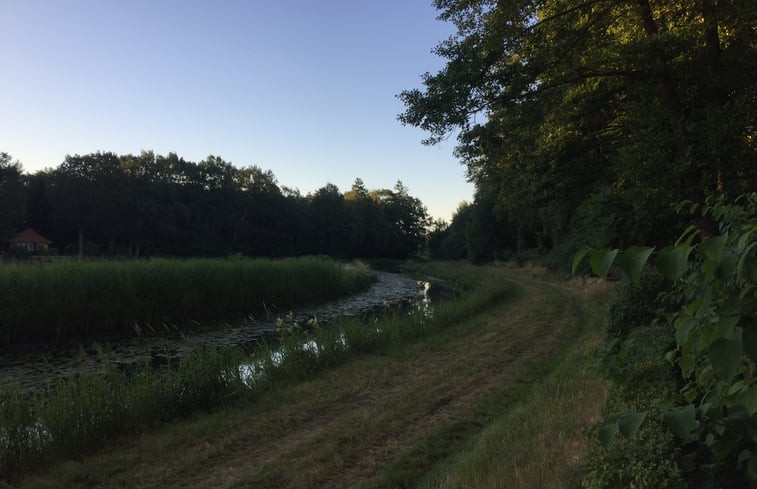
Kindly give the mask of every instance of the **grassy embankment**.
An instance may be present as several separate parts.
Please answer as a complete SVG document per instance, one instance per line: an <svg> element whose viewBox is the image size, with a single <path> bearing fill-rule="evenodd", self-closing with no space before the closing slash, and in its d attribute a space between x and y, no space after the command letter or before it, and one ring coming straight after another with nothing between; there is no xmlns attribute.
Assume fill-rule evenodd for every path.
<svg viewBox="0 0 757 489"><path fill-rule="evenodd" d="M84 336L98 337L131 334L140 329L148 333L150 329L161 331L168 326L191 327L194 321L216 321L235 318L260 310L264 303L286 308L328 300L366 287L371 281L370 271L360 266L346 266L332 260L317 258L302 258L281 260L241 259L157 259L138 261L105 261L83 262L68 260L45 263L0 264L0 347L25 342L50 342L67 341Z"/></svg>
<svg viewBox="0 0 757 489"><path fill-rule="evenodd" d="M20 487L334 487L570 487L570 475L585 445L580 430L598 416L605 397L603 384L588 368L584 352L598 337L598 317L587 304L603 300L603 291L536 278L525 272L491 268L449 267L424 272L452 276L472 286L469 294L436 310L432 319L413 316L380 322L377 330L343 325L344 338L322 332L318 340L320 356L295 341L280 368L264 361L271 369L253 393L220 409L140 435L130 434L83 460L59 463L22 480Z"/></svg>

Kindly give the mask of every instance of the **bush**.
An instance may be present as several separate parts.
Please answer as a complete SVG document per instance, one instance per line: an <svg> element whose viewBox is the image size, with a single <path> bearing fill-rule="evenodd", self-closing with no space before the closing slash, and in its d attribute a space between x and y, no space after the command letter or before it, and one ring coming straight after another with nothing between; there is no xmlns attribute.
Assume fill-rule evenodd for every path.
<svg viewBox="0 0 757 489"><path fill-rule="evenodd" d="M665 360L676 368L676 381L662 396L638 395L643 390L622 397L639 400L632 409L614 416L600 431L606 444L622 428L621 421L650 419L661 426L666 426L675 437L681 454L681 468L692 487L757 487L757 458L754 435L757 431L757 378L754 374L757 356L757 222L757 192L739 197L730 204L724 195L709 197L704 206L686 201L677 207L695 216L697 223L688 227L674 244L654 252L654 262L658 271L673 283L668 294L668 328L675 336L676 347L665 354ZM635 368L617 368L633 358L635 344L655 349L654 338L633 335L635 323L643 323L655 314L651 296L630 298L631 290L619 290L608 324L608 332L628 341L610 340L617 353L612 361L613 351L607 352L602 361L611 366L605 370L617 375L615 380L623 391L631 390L636 375ZM598 250L591 255L590 262L595 274L605 275L619 255L621 267L634 278L653 254L654 248L634 246L620 253L616 250ZM719 234L704 233L701 224L708 222L717 226ZM626 433L632 436L638 426L625 421ZM647 400L648 412L637 412ZM618 465L612 470L623 473L625 467Z"/></svg>
<svg viewBox="0 0 757 489"><path fill-rule="evenodd" d="M633 329L647 325L653 321L657 315L657 311L666 305L659 295L669 290L670 286L661 274L653 270L645 270L641 275L641 280L638 286L628 279L623 279L614 290L608 302L608 309L606 331L606 340L618 339L622 340L626 338Z"/></svg>
<svg viewBox="0 0 757 489"><path fill-rule="evenodd" d="M584 244L583 237L569 237L561 240L545 255L543 262L546 267L551 270L555 270L564 272L569 271L572 260L576 253ZM580 272L586 272L585 267Z"/></svg>
<svg viewBox="0 0 757 489"><path fill-rule="evenodd" d="M604 448L597 444L584 462L582 488L587 489L616 489L623 488L646 489L682 489L686 487L677 460L679 453L673 436L659 423L647 423L632 441L618 436L608 448Z"/></svg>
<svg viewBox="0 0 757 489"><path fill-rule="evenodd" d="M660 421L660 412L647 413L647 419L633 440L617 435L609 446L603 446L595 440L582 467L583 475L582 487L586 489L635 488L653 488L670 489L686 487L679 461L680 455L679 442ZM675 369L665 360L664 354L674 347L675 341L671 329L667 324L653 323L639 326L628 331L624 342L614 340L607 346L600 361L605 375L619 383L613 386L607 407L608 413L636 412L646 410L653 402L669 397L669 393L677 389L677 377ZM608 351L609 347L618 343L619 347Z"/></svg>

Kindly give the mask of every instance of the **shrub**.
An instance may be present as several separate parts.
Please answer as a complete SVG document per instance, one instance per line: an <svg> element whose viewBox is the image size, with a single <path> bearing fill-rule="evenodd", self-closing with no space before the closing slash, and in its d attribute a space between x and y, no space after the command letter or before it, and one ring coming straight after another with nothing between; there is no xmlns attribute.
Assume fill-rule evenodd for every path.
<svg viewBox="0 0 757 489"><path fill-rule="evenodd" d="M616 338L621 340L626 338L633 329L649 324L654 320L658 313L665 305L660 295L670 289L670 285L661 274L653 270L646 270L642 273L639 285L634 284L630 279L623 279L614 290L609 299L606 330L606 339L611 340Z"/></svg>
<svg viewBox="0 0 757 489"><path fill-rule="evenodd" d="M665 426L675 435L682 454L682 467L688 480L697 487L757 487L757 451L755 447L757 428L757 378L754 374L757 359L757 192L739 197L734 203L728 203L724 195L713 196L703 205L686 202L677 206L694 214L698 224L689 226L675 243L658 251L648 247L632 247L620 254L618 249L594 251L589 259L593 272L604 276L617 258L626 273L638 283L640 271L653 254L657 270L674 284L666 296L670 302L668 323L675 336L676 348L665 354L665 359L677 368L678 384L669 389L666 398L650 400L648 412L625 412L599 430L605 444L619 431L623 432L623 420L633 420L633 424L625 423L625 434L632 437L647 414L656 413L655 422ZM590 250L582 249L574 260L573 270ZM629 349L627 340L620 345L619 355ZM633 378L629 377L620 381L627 383Z"/></svg>
<svg viewBox="0 0 757 489"><path fill-rule="evenodd" d="M632 441L618 436L608 448L596 444L584 463L582 489L617 489L622 488L645 489L682 489L686 487L677 460L679 454L673 435L658 423L647 423Z"/></svg>

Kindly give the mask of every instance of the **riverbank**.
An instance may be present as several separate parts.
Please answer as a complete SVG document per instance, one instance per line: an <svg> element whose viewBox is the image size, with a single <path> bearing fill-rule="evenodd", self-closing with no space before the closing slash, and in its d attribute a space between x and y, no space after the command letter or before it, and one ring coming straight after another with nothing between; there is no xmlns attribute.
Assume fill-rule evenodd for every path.
<svg viewBox="0 0 757 489"><path fill-rule="evenodd" d="M105 343L85 342L74 346L48 347L43 351L31 351L0 355L0 395L14 390L27 391L48 387L69 377L104 373L107 368L132 369L147 365L159 366L176 363L196 350L204 348L239 348L251 352L260 341L275 339L278 335L279 324L306 326L308 322L317 321L322 325L340 318L373 318L400 309L410 310L415 307L428 307L434 299L432 292L440 288L429 287L429 282L420 282L407 275L372 270L375 281L364 291L314 306L290 310L270 306L267 314L222 324L198 325L186 330L160 330L158 334L134 335ZM441 291L452 293L448 288Z"/></svg>
<svg viewBox="0 0 757 489"><path fill-rule="evenodd" d="M7 352L21 344L32 343L42 347L87 338L101 341L113 337L136 336L169 330L185 330L200 322L237 319L275 306L284 310L299 306L315 304L366 289L373 279L370 269L359 263L345 264L326 258L304 257L278 260L234 258L228 259L159 259L124 261L88 261L62 260L49 263L17 263L0 265L0 347Z"/></svg>
<svg viewBox="0 0 757 489"><path fill-rule="evenodd" d="M262 395L140 435L127 436L81 461L60 463L21 482L18 487L272 487L409 487L423 483L430 487L470 487L469 481L512 481L512 487L533 487L534 474L550 474L554 482L540 487L564 487L583 450L581 428L591 422L605 399L602 384L585 367L587 360L582 353L597 335L596 317L587 303L603 300L601 286L583 286L532 276L530 271L455 267L449 270L510 291L493 302L462 313L455 320L415 335L396 334L397 339L321 371L277 382ZM509 430L504 454L490 451L485 440L503 429Z"/></svg>

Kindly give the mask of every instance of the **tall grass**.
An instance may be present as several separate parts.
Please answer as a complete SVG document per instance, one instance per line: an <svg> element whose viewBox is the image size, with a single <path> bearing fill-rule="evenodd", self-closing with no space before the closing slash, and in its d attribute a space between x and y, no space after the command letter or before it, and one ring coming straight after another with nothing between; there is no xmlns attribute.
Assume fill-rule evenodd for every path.
<svg viewBox="0 0 757 489"><path fill-rule="evenodd" d="M159 422L186 416L198 410L208 409L249 391L249 386L243 382L239 367L242 357L240 352L229 349L199 350L182 361L178 368L153 370L146 367L131 375L113 368L100 375L89 375L63 380L45 392L26 394L11 393L0 398L0 479L11 478L22 470L32 468L47 461L89 453L113 437L129 432L138 432Z"/></svg>
<svg viewBox="0 0 757 489"><path fill-rule="evenodd" d="M153 370L146 367L129 374L113 369L103 375L64 379L47 392L30 395L9 394L0 398L0 477L10 478L43 462L86 454L115 436L142 431L157 423L186 416L198 410L210 409L235 399L255 397L279 385L308 378L327 368L336 366L355 354L389 348L471 316L509 293L509 284L483 278L479 287L470 289L469 293L429 311L397 314L376 322L364 323L353 320L305 331L296 327L284 328L276 345L263 344L250 356L233 349L203 349L183 359L177 369L164 368ZM471 284L474 275L456 277Z"/></svg>
<svg viewBox="0 0 757 489"><path fill-rule="evenodd" d="M287 308L335 298L366 287L372 279L368 268L358 265L344 265L329 259L312 257L280 260L254 259L155 259L147 261L107 261L81 262L70 260L42 263L0 264L0 347L26 341L53 342L84 336L99 336L129 333L135 329L160 328L164 324L188 325L192 321L215 321L237 317L261 309L264 304Z"/></svg>

